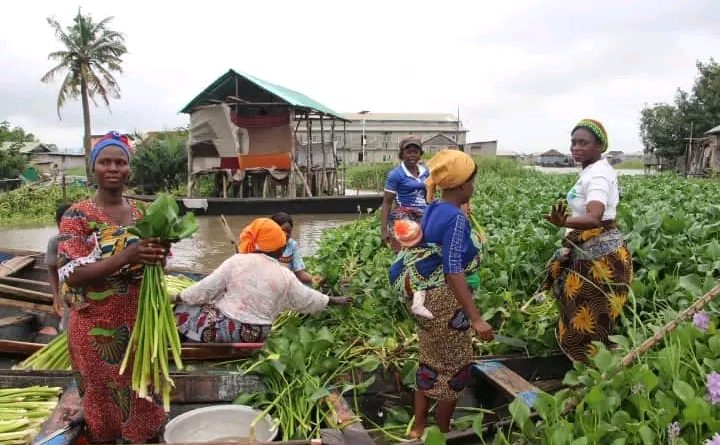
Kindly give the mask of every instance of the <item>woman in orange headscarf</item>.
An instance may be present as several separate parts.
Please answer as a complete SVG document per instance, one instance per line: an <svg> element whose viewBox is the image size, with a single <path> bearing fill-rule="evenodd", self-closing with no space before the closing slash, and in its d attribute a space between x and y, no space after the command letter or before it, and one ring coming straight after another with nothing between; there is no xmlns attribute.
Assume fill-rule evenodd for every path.
<svg viewBox="0 0 720 445"><path fill-rule="evenodd" d="M224 343L229 342L255 343L264 341L276 317L285 310L293 310L303 313L313 313L323 310L329 305L344 305L352 301L347 297L331 297L303 285L291 271L277 261L285 249L286 236L281 227L270 218L258 218L244 228L239 238L239 253L226 260L210 275L174 297L179 303L175 309L176 320L181 334L191 341Z"/></svg>

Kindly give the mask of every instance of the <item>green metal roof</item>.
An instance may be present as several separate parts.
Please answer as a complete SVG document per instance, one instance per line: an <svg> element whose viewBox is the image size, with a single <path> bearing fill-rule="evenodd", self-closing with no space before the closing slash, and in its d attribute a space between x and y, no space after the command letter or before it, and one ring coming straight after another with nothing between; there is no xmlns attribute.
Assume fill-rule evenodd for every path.
<svg viewBox="0 0 720 445"><path fill-rule="evenodd" d="M302 108L332 116L338 119L345 120L340 114L303 94L279 85L268 82L251 75L230 69L230 70L215 81L184 107L181 112L189 114L196 106L207 104L212 100L224 100L229 96L237 96L241 99L256 103L271 102L279 100L293 107Z"/></svg>

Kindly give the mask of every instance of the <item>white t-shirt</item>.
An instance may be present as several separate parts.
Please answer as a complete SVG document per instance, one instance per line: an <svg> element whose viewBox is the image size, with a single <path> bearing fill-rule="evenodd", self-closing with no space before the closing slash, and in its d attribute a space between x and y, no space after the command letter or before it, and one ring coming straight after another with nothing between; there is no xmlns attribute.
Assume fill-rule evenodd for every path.
<svg viewBox="0 0 720 445"><path fill-rule="evenodd" d="M601 202L606 207L601 219L602 221L615 219L619 197L619 190L616 172L605 159L601 159L587 167L581 172L578 180L568 193L567 198L568 203L572 212L572 217L581 216L586 215L586 207L588 202L595 201Z"/></svg>

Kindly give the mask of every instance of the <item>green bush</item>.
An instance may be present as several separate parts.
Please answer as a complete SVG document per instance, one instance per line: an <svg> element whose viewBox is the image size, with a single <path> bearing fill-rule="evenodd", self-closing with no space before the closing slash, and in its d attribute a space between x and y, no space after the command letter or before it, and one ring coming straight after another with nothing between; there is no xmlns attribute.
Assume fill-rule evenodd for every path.
<svg viewBox="0 0 720 445"><path fill-rule="evenodd" d="M0 224L10 224L36 222L52 222L57 208L63 201L62 188L58 186L47 186L29 185L9 192L0 194ZM92 191L84 185L74 184L67 186L67 202L73 203L91 196Z"/></svg>
<svg viewBox="0 0 720 445"><path fill-rule="evenodd" d="M141 193L148 194L154 194L158 192L168 192L186 183L187 179L187 152L186 147L187 133L170 133L169 134L141 142L138 147L137 151L131 161L131 182L137 186Z"/></svg>

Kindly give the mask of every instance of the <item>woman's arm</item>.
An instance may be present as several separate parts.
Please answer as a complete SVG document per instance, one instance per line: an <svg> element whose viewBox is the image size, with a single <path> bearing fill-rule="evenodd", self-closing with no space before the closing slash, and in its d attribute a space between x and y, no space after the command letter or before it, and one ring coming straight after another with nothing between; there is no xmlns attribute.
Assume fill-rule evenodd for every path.
<svg viewBox="0 0 720 445"><path fill-rule="evenodd" d="M385 190L384 194L381 211L381 238L383 242L388 243L391 239L390 235L388 231L388 221L389 217L396 194Z"/></svg>

